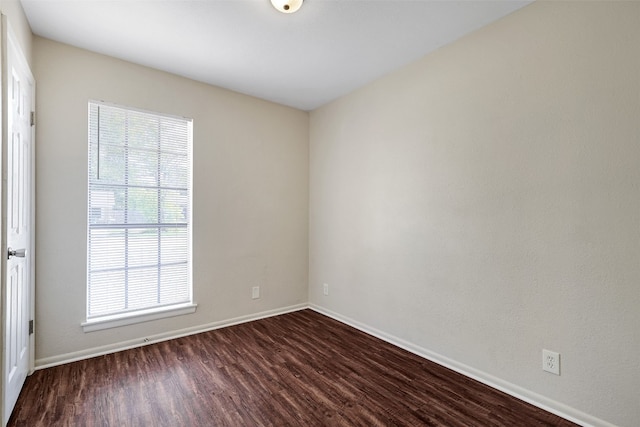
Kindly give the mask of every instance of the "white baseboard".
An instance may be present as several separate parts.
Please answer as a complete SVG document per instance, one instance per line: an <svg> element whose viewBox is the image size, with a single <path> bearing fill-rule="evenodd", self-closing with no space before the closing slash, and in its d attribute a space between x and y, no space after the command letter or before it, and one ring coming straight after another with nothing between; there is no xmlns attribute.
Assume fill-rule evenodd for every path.
<svg viewBox="0 0 640 427"><path fill-rule="evenodd" d="M146 337L107 345L79 351L35 360L35 370L43 369L68 363L117 352L182 337L213 330L287 313L309 308L308 304L304 303L286 307L238 317L221 321L163 333Z"/></svg>
<svg viewBox="0 0 640 427"><path fill-rule="evenodd" d="M617 427L612 424L571 407L543 396L461 363L381 331L315 304L309 304L309 308L366 333L452 370L535 406L585 427Z"/></svg>

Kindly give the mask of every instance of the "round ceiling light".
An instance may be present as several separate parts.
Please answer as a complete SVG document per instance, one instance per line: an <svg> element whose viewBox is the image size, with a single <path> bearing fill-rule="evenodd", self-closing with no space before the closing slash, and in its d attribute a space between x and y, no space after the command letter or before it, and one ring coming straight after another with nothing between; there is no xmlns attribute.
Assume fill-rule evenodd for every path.
<svg viewBox="0 0 640 427"><path fill-rule="evenodd" d="M297 11L301 6L304 0L271 0L272 5L279 11L283 13L293 13Z"/></svg>

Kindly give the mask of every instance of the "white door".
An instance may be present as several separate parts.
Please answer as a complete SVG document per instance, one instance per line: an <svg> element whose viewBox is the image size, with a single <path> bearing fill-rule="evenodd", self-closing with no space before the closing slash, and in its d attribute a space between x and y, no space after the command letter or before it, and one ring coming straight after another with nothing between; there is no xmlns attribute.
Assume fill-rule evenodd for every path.
<svg viewBox="0 0 640 427"><path fill-rule="evenodd" d="M7 422L32 364L32 352L33 342L30 335L30 320L32 316L33 244L32 235L33 221L31 208L33 192L33 144L32 113L35 87L33 78L26 61L7 24L6 17L2 18L3 60L2 75L3 79L2 188L2 256L3 322L3 405L2 421L4 426Z"/></svg>

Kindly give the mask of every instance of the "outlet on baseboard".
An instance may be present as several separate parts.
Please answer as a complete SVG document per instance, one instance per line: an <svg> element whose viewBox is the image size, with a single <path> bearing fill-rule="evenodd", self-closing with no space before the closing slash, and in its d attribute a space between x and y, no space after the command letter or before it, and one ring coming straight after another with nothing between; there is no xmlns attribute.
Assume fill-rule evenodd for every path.
<svg viewBox="0 0 640 427"><path fill-rule="evenodd" d="M254 286L252 289L252 299L259 299L260 297L260 287L258 286Z"/></svg>
<svg viewBox="0 0 640 427"><path fill-rule="evenodd" d="M329 285L326 283L324 283L323 286L323 294L326 296L330 295L329 294Z"/></svg>
<svg viewBox="0 0 640 427"><path fill-rule="evenodd" d="M543 363L543 370L551 373L556 375L560 375L560 354L549 350L543 349L542 355Z"/></svg>

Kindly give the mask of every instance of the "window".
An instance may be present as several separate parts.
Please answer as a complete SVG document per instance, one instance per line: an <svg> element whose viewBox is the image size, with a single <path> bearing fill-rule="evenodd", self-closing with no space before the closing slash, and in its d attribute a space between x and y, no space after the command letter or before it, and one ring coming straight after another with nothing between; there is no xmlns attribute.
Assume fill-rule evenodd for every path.
<svg viewBox="0 0 640 427"><path fill-rule="evenodd" d="M83 324L85 331L105 328L195 311L192 301L191 272L191 155L192 121L188 119L137 110L99 102L89 102L89 139L87 290L87 322Z"/></svg>

